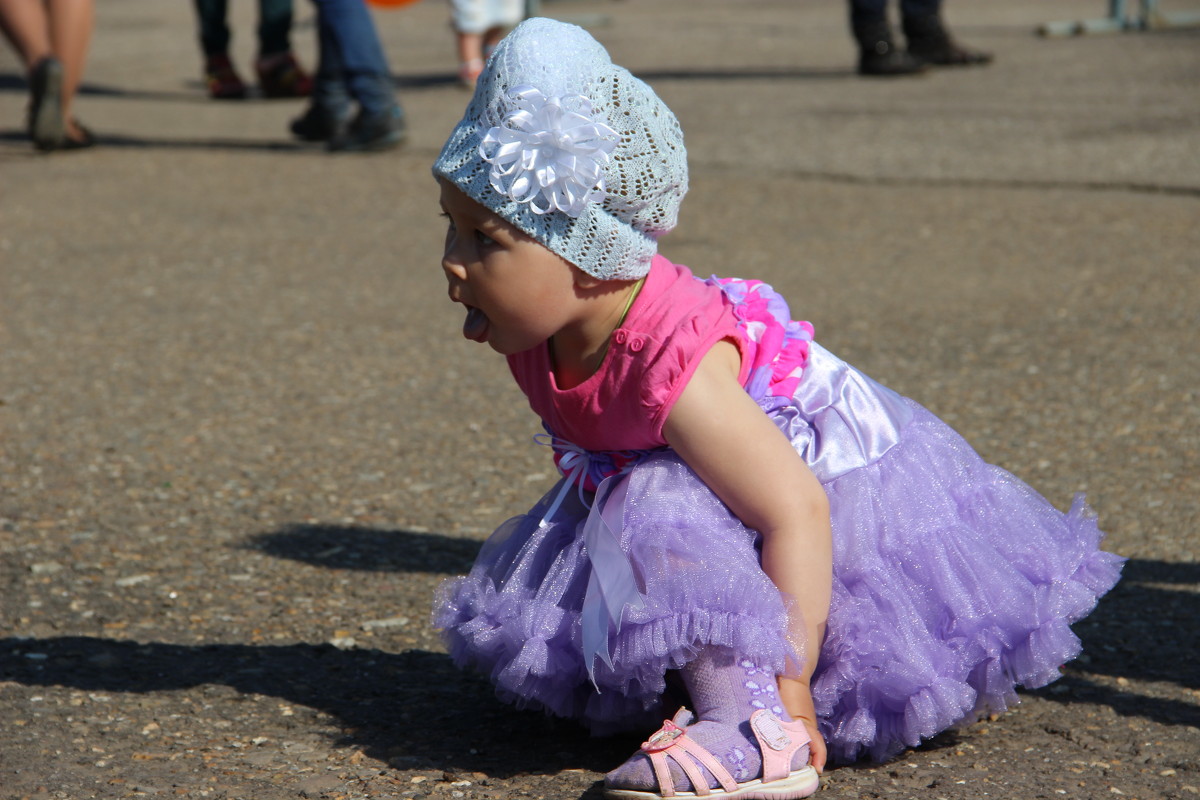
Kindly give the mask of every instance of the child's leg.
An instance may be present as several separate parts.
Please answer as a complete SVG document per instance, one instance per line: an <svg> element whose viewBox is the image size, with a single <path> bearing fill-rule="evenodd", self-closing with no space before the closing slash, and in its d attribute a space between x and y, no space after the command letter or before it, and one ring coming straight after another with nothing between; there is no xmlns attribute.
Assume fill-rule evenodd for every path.
<svg viewBox="0 0 1200 800"><path fill-rule="evenodd" d="M483 42L484 38L482 34L460 31L456 31L456 43L459 60L459 79L465 86L473 86L484 66Z"/></svg>
<svg viewBox="0 0 1200 800"><path fill-rule="evenodd" d="M687 728L687 736L708 750L729 772L739 784L760 777L762 772L762 758L749 721L752 714L760 709L767 709L782 721L791 721L779 697L775 677L771 671L757 668L750 660L739 659L727 648L707 647L680 671L698 721ZM606 786L630 789L653 790L658 786L650 761L644 754L639 753L606 777ZM685 773L672 761L670 768L676 791L692 791L693 787ZM792 762L792 769L801 769L809 760L808 746L797 749ZM717 780L705 769L710 789L718 786Z"/></svg>
<svg viewBox="0 0 1200 800"><path fill-rule="evenodd" d="M507 28L502 26L493 26L482 36L481 49L481 55L486 62L506 33Z"/></svg>

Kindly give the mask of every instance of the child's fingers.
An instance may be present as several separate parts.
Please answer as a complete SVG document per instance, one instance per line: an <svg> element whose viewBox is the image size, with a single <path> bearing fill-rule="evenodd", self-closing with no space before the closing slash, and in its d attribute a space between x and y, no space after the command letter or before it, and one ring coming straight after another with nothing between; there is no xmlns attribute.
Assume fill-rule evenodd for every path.
<svg viewBox="0 0 1200 800"><path fill-rule="evenodd" d="M804 714L793 716L803 722L810 737L809 747L810 751L809 763L819 772L823 771L827 757L827 746L819 730L814 718Z"/></svg>
<svg viewBox="0 0 1200 800"><path fill-rule="evenodd" d="M805 719L806 728L807 726L811 737L810 746L810 764L816 769L818 773L823 772L827 757L827 748L822 736L818 730Z"/></svg>
<svg viewBox="0 0 1200 800"><path fill-rule="evenodd" d="M820 732L810 688L807 681L780 677L779 682L780 696L789 714L792 718L803 722L810 737L810 763L818 772L823 771L827 757L827 747Z"/></svg>

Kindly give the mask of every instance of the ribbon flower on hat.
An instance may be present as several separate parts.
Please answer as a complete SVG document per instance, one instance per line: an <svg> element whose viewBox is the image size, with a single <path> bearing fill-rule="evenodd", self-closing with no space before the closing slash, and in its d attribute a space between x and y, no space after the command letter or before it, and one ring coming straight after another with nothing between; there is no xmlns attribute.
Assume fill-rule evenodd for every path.
<svg viewBox="0 0 1200 800"><path fill-rule="evenodd" d="M619 139L618 133L598 119L588 98L580 95L548 97L532 86L522 85L510 89L506 95L511 108L498 126L490 128L484 136L479 147L480 156L491 165L490 183L497 192L517 203L527 203L533 212L540 215L559 210L573 218L578 217L590 202L603 200L606 196L603 172Z"/></svg>

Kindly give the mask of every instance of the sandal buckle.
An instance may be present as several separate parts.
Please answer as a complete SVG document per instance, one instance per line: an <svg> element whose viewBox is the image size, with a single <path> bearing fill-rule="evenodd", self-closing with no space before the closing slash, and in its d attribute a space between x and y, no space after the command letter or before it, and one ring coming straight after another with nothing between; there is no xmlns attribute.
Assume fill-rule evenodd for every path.
<svg viewBox="0 0 1200 800"><path fill-rule="evenodd" d="M649 739L641 745L641 750L648 753L666 750L674 746L676 740L685 733L685 729L680 727L670 720L666 720L658 731L651 735Z"/></svg>

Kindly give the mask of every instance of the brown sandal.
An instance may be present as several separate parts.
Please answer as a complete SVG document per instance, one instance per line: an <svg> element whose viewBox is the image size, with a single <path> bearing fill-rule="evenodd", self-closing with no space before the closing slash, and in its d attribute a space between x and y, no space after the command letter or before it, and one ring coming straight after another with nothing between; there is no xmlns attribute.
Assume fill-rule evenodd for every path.
<svg viewBox="0 0 1200 800"><path fill-rule="evenodd" d="M58 145L57 149L64 150L72 150L89 148L95 145L96 141L95 134L76 119L72 119L72 123L79 132L79 138L73 138L68 134L64 134Z"/></svg>

